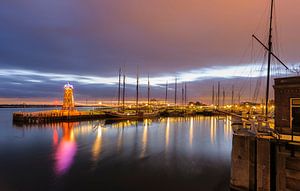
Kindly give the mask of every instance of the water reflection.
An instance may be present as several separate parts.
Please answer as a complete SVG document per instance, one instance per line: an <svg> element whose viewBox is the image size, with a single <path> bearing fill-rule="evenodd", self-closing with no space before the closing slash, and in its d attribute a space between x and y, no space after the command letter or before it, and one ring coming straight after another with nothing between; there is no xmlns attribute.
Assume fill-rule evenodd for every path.
<svg viewBox="0 0 300 191"><path fill-rule="evenodd" d="M193 129L193 125L194 121L193 123L194 118L192 116L190 119L190 127L189 132L190 130L189 135L189 141L191 148L193 144L193 133L194 135Z"/></svg>
<svg viewBox="0 0 300 191"><path fill-rule="evenodd" d="M215 142L215 132L216 122L217 118L213 118L213 116L210 120L210 140L213 145Z"/></svg>
<svg viewBox="0 0 300 191"><path fill-rule="evenodd" d="M118 153L120 152L122 147L123 141L123 132L124 126L121 127L123 128L119 128L118 133L117 145L117 149Z"/></svg>
<svg viewBox="0 0 300 191"><path fill-rule="evenodd" d="M169 143L170 129L170 118L167 118L167 124L165 130L165 150L167 151Z"/></svg>
<svg viewBox="0 0 300 191"><path fill-rule="evenodd" d="M73 162L74 157L76 153L77 148L73 130L75 123L62 123L62 137L56 149L55 154L55 171L57 175L61 175L65 173L71 166ZM55 142L54 140L54 144L55 146ZM56 130L57 129L53 130L56 131Z"/></svg>
<svg viewBox="0 0 300 191"><path fill-rule="evenodd" d="M58 132L56 128L54 126L53 131L53 145L56 146L57 146L59 139Z"/></svg>
<svg viewBox="0 0 300 191"><path fill-rule="evenodd" d="M92 149L92 159L93 161L97 161L99 159L102 146L102 127L98 127L97 129L97 133Z"/></svg>
<svg viewBox="0 0 300 191"><path fill-rule="evenodd" d="M157 183L163 181L169 186L182 182L187 191L189 184L183 180L190 180L199 188L204 188L204 190L210 190L224 180L224 176L229 179L231 144L232 133L230 117L210 117L196 116L192 117L151 119L146 119L142 121L130 121L130 120L114 122L94 121L88 121L77 123L59 123L51 125L47 124L43 126L33 126L30 128L21 128L25 133L25 143L31 146L33 142L37 142L43 145L43 151L48 149L52 152L51 156L53 163L49 164L52 173L51 177L57 177L61 179L72 177L70 182L74 183L84 181L88 182L91 178L96 185L100 179L102 184L107 184L109 188L113 184L121 184L126 180L134 180L138 179L145 184L150 180ZM201 186L211 184L210 188L206 189ZM37 151L30 150L33 155ZM126 182L126 185L135 184ZM208 176L210 181L205 181ZM41 137L38 142L36 138ZM127 190L137 190L134 188ZM144 188L142 184L140 188ZM112 183L112 180L117 181Z"/></svg>
<svg viewBox="0 0 300 191"><path fill-rule="evenodd" d="M141 157L144 157L146 152L147 145L148 131L148 119L146 119L144 120L143 131L142 144Z"/></svg>

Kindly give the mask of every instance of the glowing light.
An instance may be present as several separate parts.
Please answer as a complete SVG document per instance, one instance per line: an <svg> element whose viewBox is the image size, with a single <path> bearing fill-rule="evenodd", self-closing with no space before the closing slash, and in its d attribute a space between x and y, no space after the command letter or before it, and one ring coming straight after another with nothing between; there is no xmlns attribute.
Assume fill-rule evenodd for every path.
<svg viewBox="0 0 300 191"><path fill-rule="evenodd" d="M63 86L65 87L63 88L68 89L74 89L73 84L72 86L69 82Z"/></svg>

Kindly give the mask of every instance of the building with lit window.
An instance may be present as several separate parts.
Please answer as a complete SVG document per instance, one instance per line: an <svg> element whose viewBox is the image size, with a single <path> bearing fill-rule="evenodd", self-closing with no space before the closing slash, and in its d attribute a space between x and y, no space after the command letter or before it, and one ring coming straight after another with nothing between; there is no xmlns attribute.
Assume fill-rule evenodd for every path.
<svg viewBox="0 0 300 191"><path fill-rule="evenodd" d="M300 75L299 77L295 77L279 78L275 79L274 91L275 93L275 128L281 133L285 134L289 134L293 133L296 134L300 134Z"/></svg>

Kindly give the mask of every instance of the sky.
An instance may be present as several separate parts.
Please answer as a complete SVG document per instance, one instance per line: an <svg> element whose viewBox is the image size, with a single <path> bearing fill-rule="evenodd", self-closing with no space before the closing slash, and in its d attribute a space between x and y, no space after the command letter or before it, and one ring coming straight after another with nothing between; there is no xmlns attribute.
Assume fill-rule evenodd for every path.
<svg viewBox="0 0 300 191"><path fill-rule="evenodd" d="M237 92L241 92L241 96L250 99L256 86L263 90L265 72L264 57L265 52L261 46L250 37L254 33L265 43L267 39L268 19L270 0L201 0L57 0L21 0L17 1L4 0L0 1L0 103L7 103L11 101L20 102L36 100L61 100L63 93L63 85L69 81L75 86L75 100L112 100L117 98L118 71L121 66L127 77L127 99L134 99L135 79L138 66L141 79L141 97L146 97L147 76L150 75L151 91L151 96L158 99L164 97L164 84L168 81L170 89L170 102L172 97L175 76L181 88L181 82L187 82L189 100L198 100L209 103L212 86L219 81L228 95L233 84ZM300 27L297 23L297 18L300 18L300 1L290 0L281 1L275 0L274 45L274 52L290 67L298 67L300 59ZM282 76L287 74L279 64L274 62L272 70L273 77Z"/></svg>

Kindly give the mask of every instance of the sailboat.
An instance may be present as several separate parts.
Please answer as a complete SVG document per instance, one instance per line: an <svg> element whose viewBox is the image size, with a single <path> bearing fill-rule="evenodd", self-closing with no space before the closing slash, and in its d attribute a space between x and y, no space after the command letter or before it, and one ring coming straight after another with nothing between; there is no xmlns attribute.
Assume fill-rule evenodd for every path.
<svg viewBox="0 0 300 191"><path fill-rule="evenodd" d="M136 105L135 110L127 110L126 111L124 101L125 103L125 75L124 73L123 86L123 107L121 111L120 110L116 111L110 111L106 112L106 118L108 119L125 120L130 119L134 119L153 118L159 116L159 113L154 111L154 112L147 111L143 111L143 110L139 108L139 68L137 68L137 72L136 91ZM149 75L148 77L148 103L149 105L150 97L150 84ZM120 73L119 75L119 94L120 94ZM118 94L118 99L120 99L120 95L119 96Z"/></svg>
<svg viewBox="0 0 300 191"><path fill-rule="evenodd" d="M272 33L273 16L274 6L274 0L271 0L270 13L269 26L268 45L266 45L257 37L253 34L252 37L257 41L265 48L268 53L268 59L267 64L268 62L267 69L267 78L266 87L265 106L265 121L268 121L268 113L269 95L270 78L271 60L272 56L274 58L283 66L288 70L290 69L273 53Z"/></svg>

